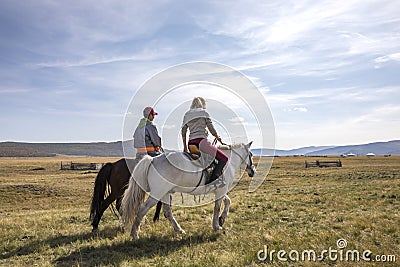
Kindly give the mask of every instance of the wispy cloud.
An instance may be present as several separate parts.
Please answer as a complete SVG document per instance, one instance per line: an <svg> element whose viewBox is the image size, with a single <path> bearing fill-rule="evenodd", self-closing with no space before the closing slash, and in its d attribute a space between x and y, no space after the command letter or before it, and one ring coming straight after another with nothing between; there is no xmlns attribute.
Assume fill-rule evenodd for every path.
<svg viewBox="0 0 400 267"><path fill-rule="evenodd" d="M392 60L396 61L400 61L400 53L395 53L393 54L392 54L376 58L375 61L375 62L379 63L386 62Z"/></svg>
<svg viewBox="0 0 400 267"><path fill-rule="evenodd" d="M392 0L304 1L287 2L277 1L204 1L192 3L164 0L156 3L134 2L83 1L72 4L39 0L34 2L0 1L0 39L2 46L0 68L0 113L10 116L8 120L29 124L33 122L26 116L17 117L13 114L25 114L28 109L34 111L43 130L36 136L55 134L69 140L87 130L86 138L96 135L93 139L115 140L120 138L121 116L133 95L145 81L166 67L189 61L214 61L231 66L245 74L260 90L271 107L277 122L278 147L311 145L335 138L342 140L355 140L362 135L367 139L382 136L392 137L397 129L393 124L398 116L399 83L400 39L398 32L400 25L400 2ZM220 123L244 125L248 128L255 127L248 110L255 98L248 97L250 103L245 103L225 90L211 86L192 86L161 99L157 107L160 112L159 121L173 113L163 127L175 140L181 117L193 96L200 95L217 101L209 106L219 117ZM95 133L83 123L76 122L74 131L60 127L46 131L55 121L76 121L80 114L89 115L96 125L103 116L111 127L106 131L97 128ZM12 139L14 135L23 139L22 134L17 125L9 125L7 133L0 130L1 138ZM339 127L347 130L339 136L333 136ZM310 116L318 119L318 126L309 121ZM310 132L316 133L321 140L310 138ZM373 134L361 134L373 127ZM179 107L174 114L170 107ZM293 144L292 139L303 144Z"/></svg>
<svg viewBox="0 0 400 267"><path fill-rule="evenodd" d="M246 120L242 117L238 116L239 117L234 117L229 119L229 123L230 122L234 125L248 125L249 123L245 121Z"/></svg>
<svg viewBox="0 0 400 267"><path fill-rule="evenodd" d="M44 62L35 64L35 66L40 67L54 67L58 68L59 67L63 68L72 67L85 67L98 65L103 64L107 64L127 62L150 61L155 60L159 60L165 57L170 57L169 53L162 53L159 51L155 51L153 52L146 52L133 56L122 56L106 58L89 58L73 62L74 61L66 61Z"/></svg>
<svg viewBox="0 0 400 267"><path fill-rule="evenodd" d="M306 112L309 110L305 107L296 107L292 109L295 111L302 112Z"/></svg>
<svg viewBox="0 0 400 267"><path fill-rule="evenodd" d="M163 127L163 129L168 129L166 130L175 129L177 126L174 124L164 124Z"/></svg>
<svg viewBox="0 0 400 267"><path fill-rule="evenodd" d="M30 91L30 89L23 89L19 88L7 89L6 88L2 89L0 87L0 94L19 94L26 93Z"/></svg>
<svg viewBox="0 0 400 267"><path fill-rule="evenodd" d="M382 105L384 106L379 106L371 109L371 110L366 113L356 117L351 120L355 123L363 123L384 122L399 122L400 120L400 106L390 105Z"/></svg>
<svg viewBox="0 0 400 267"><path fill-rule="evenodd" d="M233 57L237 56L240 62L244 59L249 63L241 64L240 69L264 69L285 68L285 71L293 75L321 76L330 75L346 72L350 68L354 68L354 55L368 55L375 56L380 54L384 51L390 51L396 49L400 40L393 26L398 23L399 4L389 0L384 4L380 1L368 1L351 0L344 2L321 1L317 2L276 3L262 4L255 2L237 3L229 7L223 3L218 4L214 7L227 15L223 17L198 16L198 23L205 29L215 34L235 38L242 49L233 54Z"/></svg>

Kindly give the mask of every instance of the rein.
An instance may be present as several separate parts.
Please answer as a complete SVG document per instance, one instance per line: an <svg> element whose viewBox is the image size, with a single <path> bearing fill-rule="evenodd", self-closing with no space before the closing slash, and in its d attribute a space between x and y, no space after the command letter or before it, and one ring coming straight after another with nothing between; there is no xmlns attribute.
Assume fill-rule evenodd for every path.
<svg viewBox="0 0 400 267"><path fill-rule="evenodd" d="M204 174L204 170L203 170L199 181L195 187L193 187L195 188L188 193L191 193L197 189L201 183L203 179Z"/></svg>
<svg viewBox="0 0 400 267"><path fill-rule="evenodd" d="M217 143L218 139L216 138L215 138L212 143L212 144L214 147ZM224 143L220 141L221 145L228 145Z"/></svg>
<svg viewBox="0 0 400 267"><path fill-rule="evenodd" d="M233 148L232 151L233 152L237 155L238 155L241 160L242 160L241 163L241 165L244 161L245 163L246 157L242 157L238 152L236 152ZM250 160L250 162L252 162L251 158L251 154L250 150L248 156ZM245 164L247 165L248 168L249 166L249 164Z"/></svg>
<svg viewBox="0 0 400 267"><path fill-rule="evenodd" d="M241 159L241 163L239 164L243 164L244 161L245 163L246 157L243 157L237 152L231 146L226 144L222 142L219 142L223 145L228 146L232 149L230 150L235 153ZM204 174L204 170L203 170L200 178L197 184L194 188L194 189L189 192L190 193L191 193L197 189L200 185L203 179ZM251 152L250 150L248 154L249 160L251 165L247 164L247 168L251 168L252 164L251 156ZM215 138L212 143L213 146L215 146L218 140Z"/></svg>
<svg viewBox="0 0 400 267"><path fill-rule="evenodd" d="M245 158L244 158L237 152L233 149L231 148L232 151L240 157L242 161L241 160L241 165L245 160ZM212 143L213 147L214 146L217 144L218 140L219 139L215 138ZM223 145L231 147L232 146L228 145L227 144L220 141L221 145ZM250 157L251 152L249 150L249 152L248 156ZM250 162L252 162L251 160L250 158Z"/></svg>

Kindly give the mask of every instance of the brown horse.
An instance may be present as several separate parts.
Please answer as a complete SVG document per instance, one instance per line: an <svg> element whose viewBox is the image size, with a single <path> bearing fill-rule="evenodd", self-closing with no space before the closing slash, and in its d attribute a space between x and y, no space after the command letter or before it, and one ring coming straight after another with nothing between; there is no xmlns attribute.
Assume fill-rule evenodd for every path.
<svg viewBox="0 0 400 267"><path fill-rule="evenodd" d="M135 159L127 159L123 158L113 163L107 163L101 168L95 180L94 189L91 205L90 216L91 224L93 227L92 231L96 231L104 211L116 200L116 208L121 215L120 208L121 202L124 192L127 187L131 175L130 170L133 170L138 161ZM156 213L153 220L158 220L161 207L161 201L157 206ZM109 194L105 199L105 197L107 186Z"/></svg>

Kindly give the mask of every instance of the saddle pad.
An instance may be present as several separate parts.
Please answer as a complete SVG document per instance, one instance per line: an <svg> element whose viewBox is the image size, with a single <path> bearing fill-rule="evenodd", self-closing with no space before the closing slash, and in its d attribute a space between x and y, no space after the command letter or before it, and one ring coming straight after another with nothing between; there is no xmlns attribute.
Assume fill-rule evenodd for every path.
<svg viewBox="0 0 400 267"><path fill-rule="evenodd" d="M211 164L213 159L207 159L207 158L203 153L203 156L196 160L189 159L183 152L171 152L166 155L166 157L170 164L181 170L192 172L202 171L202 170L207 168Z"/></svg>

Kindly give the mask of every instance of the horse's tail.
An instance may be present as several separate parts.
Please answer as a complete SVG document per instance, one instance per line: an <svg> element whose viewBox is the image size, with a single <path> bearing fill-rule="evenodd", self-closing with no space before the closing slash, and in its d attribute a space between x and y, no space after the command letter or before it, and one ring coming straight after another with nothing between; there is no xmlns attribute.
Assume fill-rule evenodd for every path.
<svg viewBox="0 0 400 267"><path fill-rule="evenodd" d="M93 221L96 216L96 214L100 214L101 205L104 200L105 193L106 189L106 186L112 170L113 166L111 163L106 163L100 170L95 180L94 190L91 205L90 215L90 219L93 225Z"/></svg>
<svg viewBox="0 0 400 267"><path fill-rule="evenodd" d="M124 225L125 231L129 231L132 227L134 221L139 211L141 205L144 201L146 191L149 187L147 177L148 171L153 159L151 156L146 155L136 166L130 178L128 187L125 192L122 201L121 205L122 217L122 221Z"/></svg>

